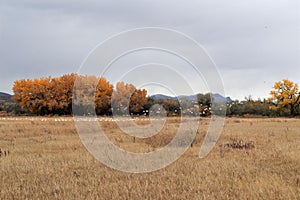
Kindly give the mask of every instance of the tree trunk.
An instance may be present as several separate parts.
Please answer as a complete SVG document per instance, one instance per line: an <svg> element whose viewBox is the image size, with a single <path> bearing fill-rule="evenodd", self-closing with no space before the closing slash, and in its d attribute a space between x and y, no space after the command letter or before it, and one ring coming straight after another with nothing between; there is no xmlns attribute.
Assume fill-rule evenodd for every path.
<svg viewBox="0 0 300 200"><path fill-rule="evenodd" d="M295 104L292 103L291 106L290 113L293 118L295 115Z"/></svg>

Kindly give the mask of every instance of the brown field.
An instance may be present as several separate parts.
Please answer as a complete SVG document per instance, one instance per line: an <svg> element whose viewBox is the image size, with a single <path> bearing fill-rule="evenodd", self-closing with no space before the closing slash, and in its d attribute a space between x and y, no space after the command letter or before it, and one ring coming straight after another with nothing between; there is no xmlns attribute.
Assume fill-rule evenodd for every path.
<svg viewBox="0 0 300 200"><path fill-rule="evenodd" d="M203 159L198 158L200 147L209 123L209 119L203 119L193 146L179 159L172 164L158 171L142 174L133 174L117 171L105 166L98 161L85 149L80 140L72 121L58 121L51 118L36 118L32 120L17 118L20 120L12 120L4 119L0 120L0 146L1 150L0 165L0 199L300 199L300 119L268 118L243 119L237 118L226 119L226 123L217 145L209 155ZM172 117L157 136L146 139L134 139L122 133L114 122L101 122L107 135L114 143L123 148L135 152L148 152L164 146L171 140L178 126L178 119ZM138 121L137 123L142 124L147 122Z"/></svg>

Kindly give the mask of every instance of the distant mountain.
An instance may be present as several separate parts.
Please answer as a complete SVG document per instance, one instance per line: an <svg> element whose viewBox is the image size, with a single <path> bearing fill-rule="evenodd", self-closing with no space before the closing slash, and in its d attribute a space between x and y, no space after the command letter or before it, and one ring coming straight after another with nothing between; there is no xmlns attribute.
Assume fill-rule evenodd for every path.
<svg viewBox="0 0 300 200"><path fill-rule="evenodd" d="M181 95L177 97L173 97L161 94L157 94L150 96L152 97L156 100L166 99L177 100L177 98L180 100L187 100L191 101L193 100L197 100L197 95ZM215 101L216 102L218 103L226 101L227 102L232 102L233 100L229 97L224 97L221 95L217 93L216 93L212 95Z"/></svg>
<svg viewBox="0 0 300 200"><path fill-rule="evenodd" d="M217 93L215 93L214 95L213 93L213 97L215 101L215 102L220 103L226 101L224 102L231 103L233 100L229 97L225 97Z"/></svg>
<svg viewBox="0 0 300 200"><path fill-rule="evenodd" d="M161 94L157 94L150 96L156 100L169 99L173 100L177 100L177 97L173 97Z"/></svg>
<svg viewBox="0 0 300 200"><path fill-rule="evenodd" d="M11 97L13 95L7 94L9 93L0 92L0 96L3 97Z"/></svg>

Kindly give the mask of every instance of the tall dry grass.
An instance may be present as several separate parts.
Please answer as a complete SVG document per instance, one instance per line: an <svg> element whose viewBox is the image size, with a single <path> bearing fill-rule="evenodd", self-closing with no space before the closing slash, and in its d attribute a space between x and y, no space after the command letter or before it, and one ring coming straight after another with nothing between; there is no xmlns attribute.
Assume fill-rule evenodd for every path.
<svg viewBox="0 0 300 200"><path fill-rule="evenodd" d="M0 148L4 151L10 151L9 155L0 157L0 199L217 199L300 199L300 119L227 119L224 129L218 143L210 154L205 158L200 160L198 156L199 150L209 124L209 119L203 119L200 124L196 139L192 147L178 160L169 166L158 171L144 174L130 174L110 169L92 157L83 146L76 132L74 122L56 121L52 119L44 121L37 120L33 121L25 120L12 121L8 120L0 120ZM156 136L146 139L134 138L123 133L114 122L100 122L104 129L107 136L117 145L129 151L138 152L148 152L162 147L172 139L179 125L179 119L169 119L164 128ZM234 148L239 144L243 145L248 143L254 144L249 148ZM146 122L137 121L141 124Z"/></svg>

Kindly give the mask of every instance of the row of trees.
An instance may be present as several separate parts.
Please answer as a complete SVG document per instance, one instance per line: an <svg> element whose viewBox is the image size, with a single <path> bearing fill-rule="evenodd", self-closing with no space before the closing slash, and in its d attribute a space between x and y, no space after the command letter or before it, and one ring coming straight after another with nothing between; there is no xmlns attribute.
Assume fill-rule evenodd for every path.
<svg viewBox="0 0 300 200"><path fill-rule="evenodd" d="M245 100L240 102L239 101L235 101L227 105L227 115L237 115L242 116L247 114L267 116L292 116L300 115L300 93L298 84L286 79L281 80L283 81L279 81L274 84L273 88L270 92L270 98L262 100L253 100L250 96L245 98Z"/></svg>
<svg viewBox="0 0 300 200"><path fill-rule="evenodd" d="M70 114L72 109L72 95L73 87L75 80L76 76L74 73L69 75L65 75L61 77L57 78L53 78L49 77L31 80L18 80L14 82L13 90L14 94L14 98L15 102L21 106L21 108L29 110L31 113L41 115L49 114L53 113L62 114Z"/></svg>
<svg viewBox="0 0 300 200"><path fill-rule="evenodd" d="M88 114L95 110L98 115L110 115L115 107L117 113L123 113L129 109L129 112L134 114L142 112L144 106L147 102L147 91L145 90L137 89L133 84L126 84L123 82L117 82L115 90L112 84L102 77L98 78L94 76L82 76L74 74L70 74L55 78L49 77L31 80L18 80L14 82L13 90L15 102L25 109L34 114L41 115L55 114L64 115L68 115L72 113L72 101L74 97L74 109L81 114Z"/></svg>
<svg viewBox="0 0 300 200"><path fill-rule="evenodd" d="M14 93L14 99L17 104L16 106L9 105L10 110L14 108L17 112L21 113L28 110L31 114L44 115L52 114L65 115L69 115L76 110L76 114L87 114L95 112L99 115L124 114L129 114L148 115L150 111L159 113L161 111L154 108L161 109L153 105L158 104L162 106L168 115L178 115L183 114L209 116L213 112L217 112L211 110L212 99L214 98L212 94L198 94L193 100L189 99L171 98L156 99L155 97L147 96L147 91L144 89L137 89L134 85L121 82L116 83L115 87L104 78L98 78L94 76L81 76L74 74L70 74L55 78L49 77L31 80L19 80L15 81L13 89ZM300 115L300 92L297 84L287 79L275 83L273 88L270 92L270 98L262 100L253 100L251 96L247 97L242 101L233 101L227 102L226 114L229 116L242 116L248 114L252 115L271 116L293 116ZM0 101L0 111L4 108ZM71 106L74 99L74 107Z"/></svg>
<svg viewBox="0 0 300 200"><path fill-rule="evenodd" d="M274 104L265 99L263 100L254 100L250 98L246 97L245 100L241 101L234 101L230 103L227 103L227 110L226 112L227 116L242 116L249 115L268 116L279 116L277 112L269 108Z"/></svg>

